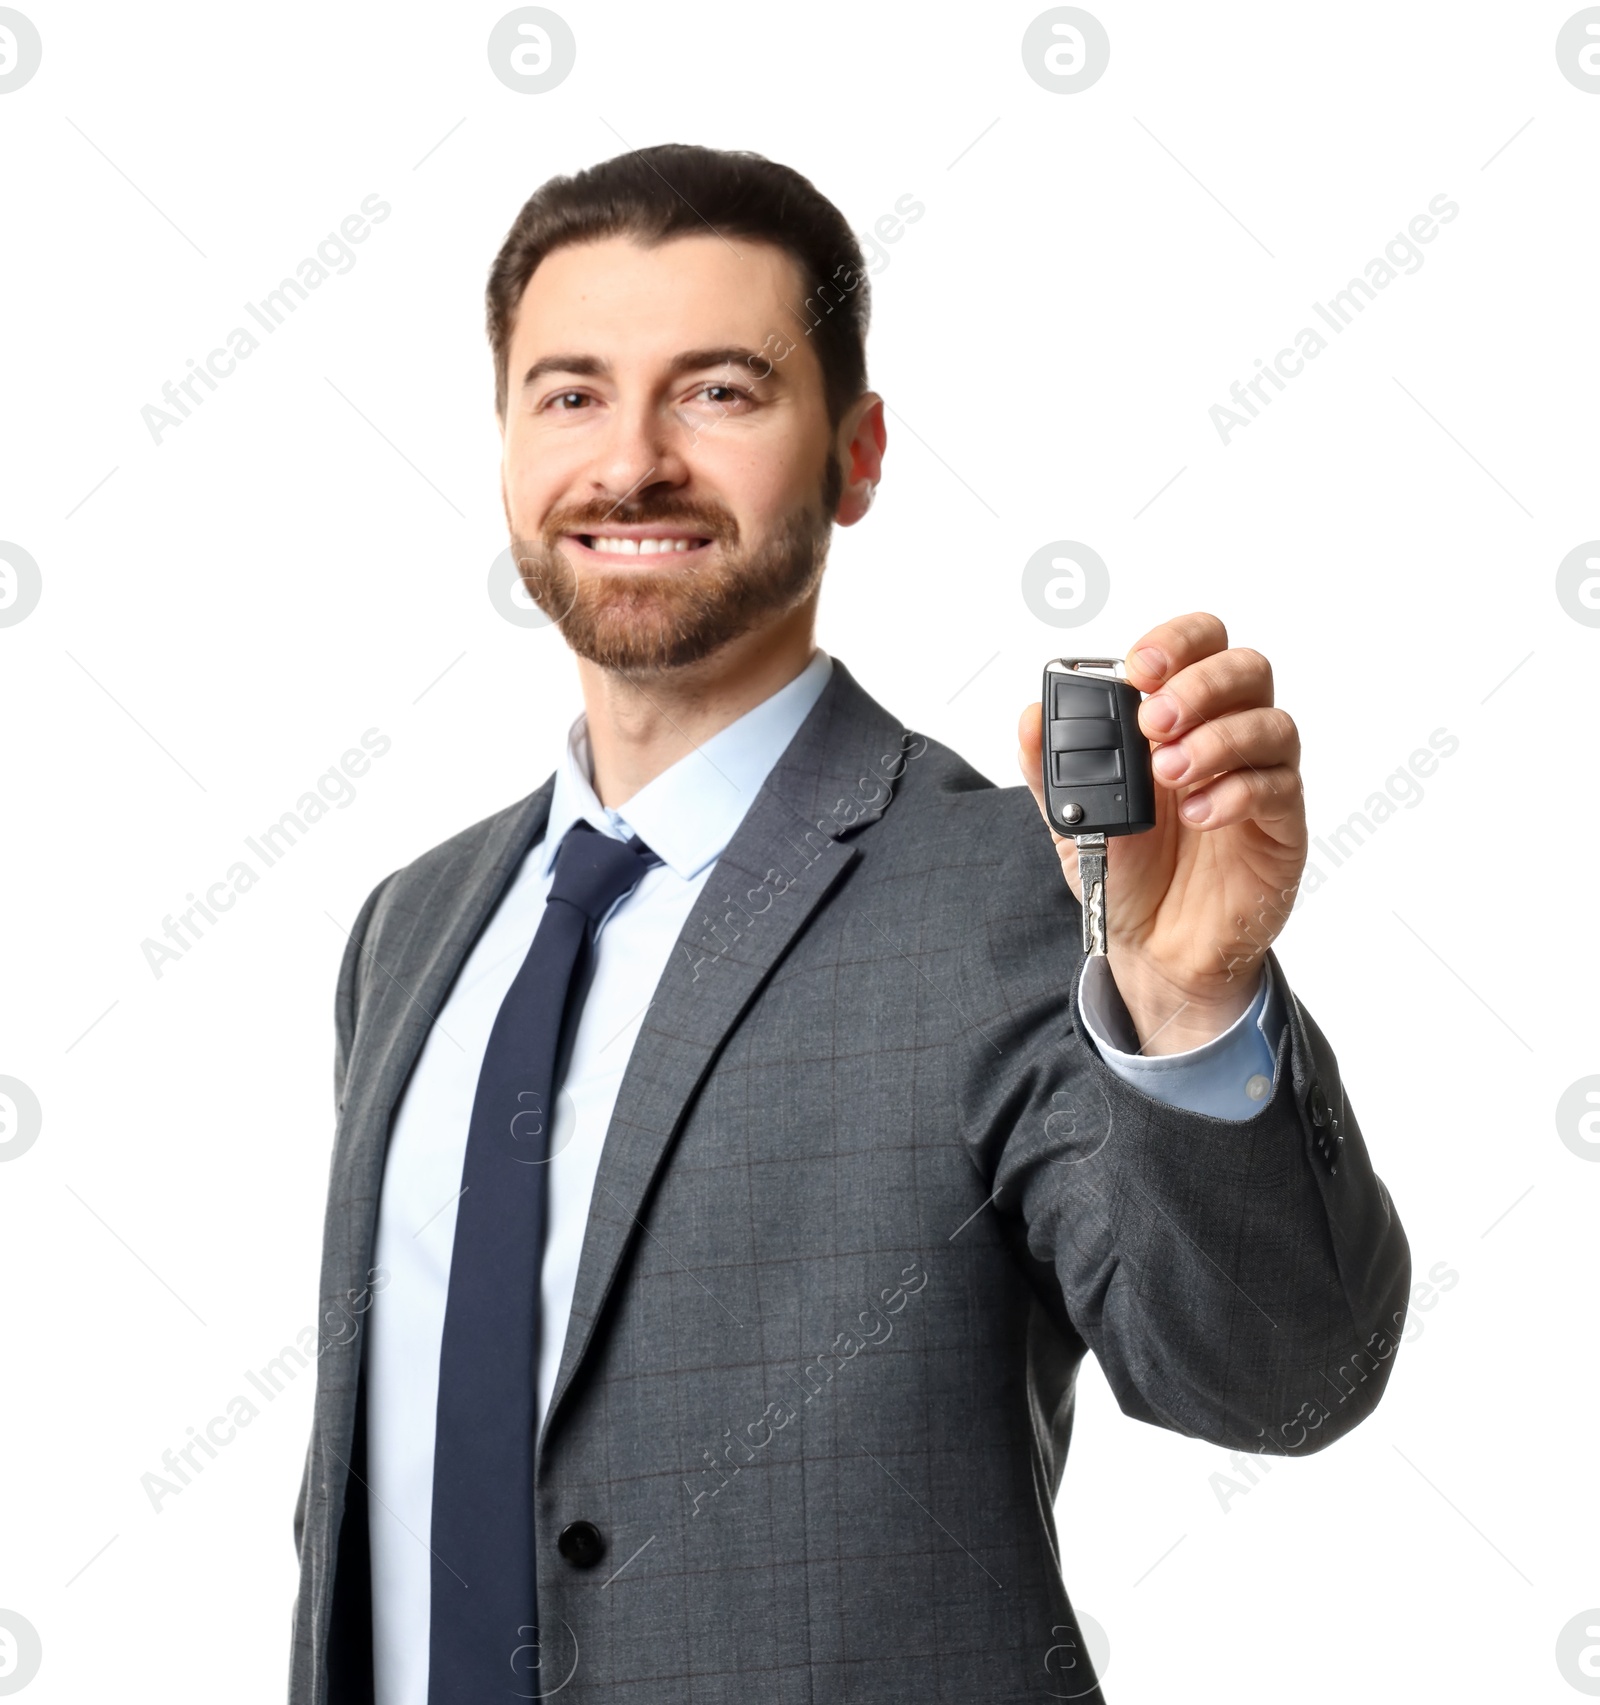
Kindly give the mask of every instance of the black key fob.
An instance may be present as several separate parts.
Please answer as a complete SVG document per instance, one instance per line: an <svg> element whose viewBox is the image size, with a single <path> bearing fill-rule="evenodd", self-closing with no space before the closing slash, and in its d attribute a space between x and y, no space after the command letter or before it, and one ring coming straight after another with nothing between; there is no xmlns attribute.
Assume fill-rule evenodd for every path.
<svg viewBox="0 0 1600 1705"><path fill-rule="evenodd" d="M1097 833L1110 837L1147 831L1155 826L1155 795L1150 744L1138 727L1137 716L1143 695L1120 673L1096 673L1123 670L1121 659L1059 658L1045 665L1041 697L1043 712L1043 780L1049 820L1059 834L1074 836Z"/></svg>

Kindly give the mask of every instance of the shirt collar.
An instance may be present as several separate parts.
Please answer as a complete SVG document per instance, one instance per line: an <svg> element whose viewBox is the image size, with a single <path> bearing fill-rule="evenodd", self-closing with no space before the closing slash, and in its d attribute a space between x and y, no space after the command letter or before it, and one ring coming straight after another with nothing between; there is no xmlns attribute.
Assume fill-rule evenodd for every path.
<svg viewBox="0 0 1600 1705"><path fill-rule="evenodd" d="M832 672L832 659L818 647L802 671L792 680L681 758L633 795L619 811L602 806L594 792L586 713L581 712L570 726L557 763L550 811L538 857L540 873L548 875L567 830L581 817L600 831L625 840L636 832L675 874L687 881L714 862L725 849L776 762L814 706Z"/></svg>

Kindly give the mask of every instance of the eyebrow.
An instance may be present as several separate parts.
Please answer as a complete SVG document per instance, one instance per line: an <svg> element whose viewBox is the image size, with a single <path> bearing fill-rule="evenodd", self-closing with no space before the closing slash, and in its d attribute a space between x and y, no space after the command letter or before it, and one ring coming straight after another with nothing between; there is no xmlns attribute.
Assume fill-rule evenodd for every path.
<svg viewBox="0 0 1600 1705"><path fill-rule="evenodd" d="M777 364L760 351L741 346L723 346L681 352L669 362L667 372L669 379L690 372L733 365L744 365L749 380L763 379L780 383ZM557 373L593 377L611 377L611 363L600 357L579 353L561 353L540 358L526 370L522 383L525 387L546 374Z"/></svg>

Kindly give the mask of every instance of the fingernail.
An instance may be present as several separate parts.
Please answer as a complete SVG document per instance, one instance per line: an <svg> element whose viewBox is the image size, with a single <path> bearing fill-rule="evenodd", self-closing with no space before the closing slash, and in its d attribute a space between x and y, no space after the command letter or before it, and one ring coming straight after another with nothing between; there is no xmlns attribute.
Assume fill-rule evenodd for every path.
<svg viewBox="0 0 1600 1705"><path fill-rule="evenodd" d="M1181 814L1186 820L1196 823L1202 822L1210 815L1211 805L1210 799L1203 795L1195 795L1184 801L1180 808Z"/></svg>
<svg viewBox="0 0 1600 1705"><path fill-rule="evenodd" d="M1153 766L1157 773L1169 780L1177 780L1184 774L1189 766L1189 757L1181 742L1160 747L1153 756Z"/></svg>
<svg viewBox="0 0 1600 1705"><path fill-rule="evenodd" d="M1167 661L1161 650L1146 647L1135 652L1135 659L1147 673L1164 678L1167 667Z"/></svg>
<svg viewBox="0 0 1600 1705"><path fill-rule="evenodd" d="M1139 720L1149 732L1158 735L1168 732L1177 722L1179 715L1179 707L1174 699L1163 693L1148 699L1141 708Z"/></svg>

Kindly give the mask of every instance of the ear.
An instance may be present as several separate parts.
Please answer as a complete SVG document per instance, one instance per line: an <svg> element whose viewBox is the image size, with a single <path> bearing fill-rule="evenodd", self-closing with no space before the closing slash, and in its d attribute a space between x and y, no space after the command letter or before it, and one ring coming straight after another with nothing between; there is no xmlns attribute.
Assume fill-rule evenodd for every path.
<svg viewBox="0 0 1600 1705"><path fill-rule="evenodd" d="M840 423L837 445L846 474L834 520L846 527L859 521L869 510L882 475L882 458L886 443L883 400L879 394L868 390L857 400Z"/></svg>

